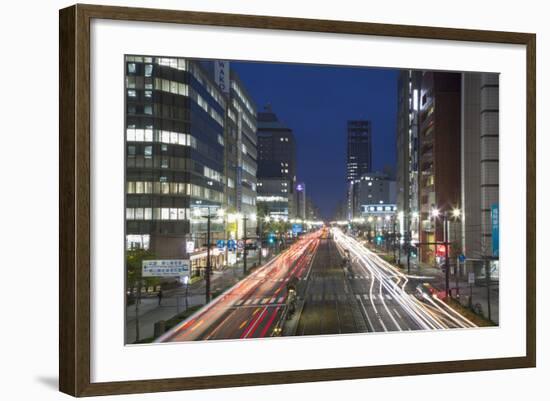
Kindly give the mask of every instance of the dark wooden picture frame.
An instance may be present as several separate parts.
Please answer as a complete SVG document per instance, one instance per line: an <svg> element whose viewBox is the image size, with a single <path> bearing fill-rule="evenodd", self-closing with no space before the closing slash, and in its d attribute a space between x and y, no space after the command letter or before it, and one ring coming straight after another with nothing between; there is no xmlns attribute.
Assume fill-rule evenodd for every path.
<svg viewBox="0 0 550 401"><path fill-rule="evenodd" d="M536 57L536 34L411 26L244 15L85 5L75 5L60 11L59 20L60 94L59 113L60 135L59 196L60 240L59 347L59 387L61 391L74 396L86 396L274 384L457 372L534 367L536 363L536 186L536 133L535 129L536 111ZM526 46L527 100L526 139L527 143L526 246L526 357L517 357L357 367L195 377L94 383L90 379L91 345L90 324L90 64L90 23L93 18L102 19L172 23L333 33L514 44Z"/></svg>

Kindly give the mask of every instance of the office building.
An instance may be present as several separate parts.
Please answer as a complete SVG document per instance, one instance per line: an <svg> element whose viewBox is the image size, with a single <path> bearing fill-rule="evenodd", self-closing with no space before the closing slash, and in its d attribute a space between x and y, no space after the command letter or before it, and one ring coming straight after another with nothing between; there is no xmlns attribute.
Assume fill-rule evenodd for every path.
<svg viewBox="0 0 550 401"><path fill-rule="evenodd" d="M420 230L420 243L431 243L444 241L444 233L441 215L447 213L460 206L461 196L461 175L460 170L461 148L461 75L456 73L430 72L424 71L421 78L419 125L419 175L418 179L420 216L421 225ZM422 246L420 254L421 261L428 262L435 261L436 253L436 246ZM439 216L434 216L434 211L439 211ZM456 231L450 230L451 234Z"/></svg>
<svg viewBox="0 0 550 401"><path fill-rule="evenodd" d="M359 179L354 182L354 209L361 211L355 217L359 217L365 210L366 205L396 205L396 181L386 174L378 172L365 174Z"/></svg>
<svg viewBox="0 0 550 401"><path fill-rule="evenodd" d="M257 212L257 173L258 169L257 138L257 134L256 107L251 97L235 72L231 69L230 74L231 80L230 84L231 88L230 92L231 106L228 110L228 116L237 129L237 146L236 199L236 211L245 218L247 218L246 227L246 237L256 236L256 221L250 216L255 216ZM242 227L239 221L236 238L243 238L244 223ZM235 113L231 113L234 109Z"/></svg>
<svg viewBox="0 0 550 401"><path fill-rule="evenodd" d="M354 208L353 183L363 175L372 171L372 141L371 122L367 120L353 120L347 122L347 181L348 185L347 190L347 198L348 220L358 213Z"/></svg>
<svg viewBox="0 0 550 401"><path fill-rule="evenodd" d="M216 214L218 210L241 205L242 210L251 211L255 206L255 110L236 77L231 76L231 92L222 91L213 76L199 61L181 58L126 56L126 241L128 249L138 248L149 249L158 259L172 259L189 258L192 263L192 274L198 274L206 264L207 221L203 216ZM223 220L214 218L211 223L211 243L226 237ZM224 253L212 250L212 264L216 267L224 264ZM233 147L240 150L236 154Z"/></svg>
<svg viewBox="0 0 550 401"><path fill-rule="evenodd" d="M462 185L462 197L461 201L463 213L461 223L461 239L462 251L466 257L466 270L470 271L476 267L481 267L481 260L492 260L494 276L498 279L498 221L499 185L499 74L483 73L462 73L462 79L462 167L461 171Z"/></svg>
<svg viewBox="0 0 550 401"><path fill-rule="evenodd" d="M402 238L409 238L416 243L419 239L419 218L418 176L419 144L418 133L420 94L422 71L404 70L399 73L398 84L398 103L396 149L397 157L396 183L397 187L397 197L396 202L399 219L398 227Z"/></svg>
<svg viewBox="0 0 550 401"><path fill-rule="evenodd" d="M283 219L295 218L296 214L295 196L296 176L296 145L292 130L279 120L276 115L268 105L264 111L258 113L258 128L257 132L258 140L258 198L259 208L264 210L270 216Z"/></svg>
<svg viewBox="0 0 550 401"><path fill-rule="evenodd" d="M307 209L306 186L304 182L298 182L294 189L294 195L296 208L295 218L305 220L307 217L306 211Z"/></svg>

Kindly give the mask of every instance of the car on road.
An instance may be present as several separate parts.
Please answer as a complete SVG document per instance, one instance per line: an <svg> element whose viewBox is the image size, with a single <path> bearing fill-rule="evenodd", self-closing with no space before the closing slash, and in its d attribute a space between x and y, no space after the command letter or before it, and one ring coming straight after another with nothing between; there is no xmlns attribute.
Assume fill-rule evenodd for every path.
<svg viewBox="0 0 550 401"><path fill-rule="evenodd" d="M431 284L427 283L422 283L417 285L415 294L418 299L422 300L426 297L424 296L433 297L436 293L437 292L435 289Z"/></svg>

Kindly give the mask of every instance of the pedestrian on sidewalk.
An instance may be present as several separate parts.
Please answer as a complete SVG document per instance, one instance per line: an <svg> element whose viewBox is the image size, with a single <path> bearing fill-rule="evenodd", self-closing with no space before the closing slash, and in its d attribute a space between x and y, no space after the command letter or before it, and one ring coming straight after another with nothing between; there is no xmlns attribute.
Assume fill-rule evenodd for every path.
<svg viewBox="0 0 550 401"><path fill-rule="evenodd" d="M157 297L158 295L158 305L160 306L161 304L163 295L162 290L159 290Z"/></svg>

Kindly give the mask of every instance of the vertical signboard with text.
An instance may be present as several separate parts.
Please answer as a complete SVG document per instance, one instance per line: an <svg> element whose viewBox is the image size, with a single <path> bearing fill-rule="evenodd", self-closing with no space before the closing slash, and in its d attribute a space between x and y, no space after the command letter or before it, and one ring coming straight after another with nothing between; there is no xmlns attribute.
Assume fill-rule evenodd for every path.
<svg viewBox="0 0 550 401"><path fill-rule="evenodd" d="M492 241L492 253L494 257L499 257L499 203L495 203L491 205L491 219Z"/></svg>
<svg viewBox="0 0 550 401"><path fill-rule="evenodd" d="M230 72L229 61L217 60L214 65L215 82L223 93L229 93L230 89Z"/></svg>

